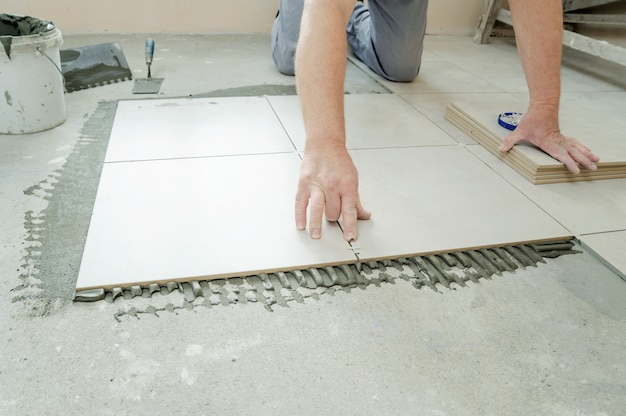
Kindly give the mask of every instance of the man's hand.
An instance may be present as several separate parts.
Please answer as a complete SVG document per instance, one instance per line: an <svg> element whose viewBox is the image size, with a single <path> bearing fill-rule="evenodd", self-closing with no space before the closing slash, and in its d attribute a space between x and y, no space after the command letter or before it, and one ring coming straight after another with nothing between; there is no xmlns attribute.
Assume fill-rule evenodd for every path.
<svg viewBox="0 0 626 416"><path fill-rule="evenodd" d="M586 147L573 138L563 136L559 130L558 115L560 96L560 70L562 51L563 13L562 0L509 0L513 23L515 28L517 45L529 90L530 106L516 130L506 137L499 150L505 152L521 141L530 142L566 166L571 172L576 174L580 172L579 164L592 171L597 169L595 164L599 159Z"/></svg>
<svg viewBox="0 0 626 416"><path fill-rule="evenodd" d="M344 240L349 241L357 240L357 219L370 219L371 214L362 207L358 191L358 176L357 171L345 147L338 146L334 148L324 149L306 150L303 158L295 205L295 213L296 225L299 230L305 230L307 223L307 208L309 208L309 233L312 239L320 239L323 217L330 221L336 221L341 217L343 221Z"/></svg>
<svg viewBox="0 0 626 416"><path fill-rule="evenodd" d="M566 166L570 172L576 174L580 173L579 164L591 171L595 171L597 168L595 164L599 159L590 149L572 137L567 137L562 134L558 126L557 116L550 116L550 111L546 113L540 110L529 109L516 129L507 136L499 148L500 151L505 152L509 151L514 145L521 141L526 141L536 146Z"/></svg>

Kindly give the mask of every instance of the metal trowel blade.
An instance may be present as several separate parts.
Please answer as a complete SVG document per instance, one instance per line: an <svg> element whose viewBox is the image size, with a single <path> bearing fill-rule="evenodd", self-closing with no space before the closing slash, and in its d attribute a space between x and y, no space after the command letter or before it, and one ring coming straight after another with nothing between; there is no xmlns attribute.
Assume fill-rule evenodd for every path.
<svg viewBox="0 0 626 416"><path fill-rule="evenodd" d="M159 92L161 85L163 81L163 78L144 78L142 79L135 79L132 92L134 94L155 94Z"/></svg>

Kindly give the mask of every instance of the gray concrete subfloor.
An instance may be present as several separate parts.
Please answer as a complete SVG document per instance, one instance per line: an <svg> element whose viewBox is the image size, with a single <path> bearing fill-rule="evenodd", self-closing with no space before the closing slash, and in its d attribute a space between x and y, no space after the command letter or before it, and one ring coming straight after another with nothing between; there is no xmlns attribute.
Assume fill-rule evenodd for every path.
<svg viewBox="0 0 626 416"><path fill-rule="evenodd" d="M138 98L130 93L132 81L67 94L68 121L51 131L21 136L0 136L0 332L0 415L156 414L199 415L353 414L358 415L622 415L626 405L626 283L588 252L560 257L544 264L463 287L417 290L404 280L363 289L337 290L269 310L257 303L224 306L185 302L181 293L94 303L74 303L70 300L93 199L99 173L98 146L88 135L100 126L106 131L116 100ZM267 35L163 35L158 38L154 75L166 78L160 97L289 92L294 80L273 71ZM66 36L65 47L120 40L135 75L143 77L143 35ZM380 93L386 92L363 72L350 64L346 86L347 92ZM47 218L63 222L64 233L41 240ZM74 175L80 183L67 188ZM82 186L85 192L69 194Z"/></svg>

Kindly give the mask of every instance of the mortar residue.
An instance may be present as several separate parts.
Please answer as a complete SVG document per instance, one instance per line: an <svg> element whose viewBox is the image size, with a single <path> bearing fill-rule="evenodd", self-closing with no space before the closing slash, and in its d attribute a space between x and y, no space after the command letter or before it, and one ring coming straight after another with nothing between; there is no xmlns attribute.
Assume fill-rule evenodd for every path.
<svg viewBox="0 0 626 416"><path fill-rule="evenodd" d="M55 28L54 23L44 20L29 16L12 15L10 14L2 13L0 16L0 36L25 36L42 34Z"/></svg>
<svg viewBox="0 0 626 416"><path fill-rule="evenodd" d="M53 172L40 182L24 190L26 195L46 200L49 205L41 212L29 211L25 213L24 224L26 231L26 253L22 261L21 284L12 289L14 301L28 301L31 305L33 315L45 315L51 312L50 305L72 300L77 275L97 188L115 112L117 107L117 102L101 102L96 110L87 120L83 126L79 139L63 166Z"/></svg>
<svg viewBox="0 0 626 416"><path fill-rule="evenodd" d="M510 273L546 262L545 258L555 258L563 255L581 253L575 249L576 242L572 240L555 243L519 245L441 254L362 263L360 271L355 264L274 273L232 278L178 283L172 282L165 285L153 284L147 287L116 288L104 291L104 299L111 304L120 298L132 305L128 309L120 308L114 317L119 321L123 316L138 318L141 314L156 315L162 311L174 312L180 309L192 309L196 307L217 307L238 304L262 304L269 312L276 306L288 306L290 302L304 303L308 299L316 300L323 295L333 295L338 291L349 292L353 289L365 290L369 287L395 283L398 279L410 282L417 289L428 288L436 292L443 288L451 290L467 287L467 282L479 283L481 279L490 279L495 275L502 275L506 272ZM144 299L158 293L165 296L177 293L184 303L177 308L170 302L162 306L151 304L143 310L140 305ZM102 299L103 291L96 291L92 300L79 291L80 301L96 301ZM137 302L131 302L135 298L143 298ZM158 302L162 302L164 298L160 296Z"/></svg>

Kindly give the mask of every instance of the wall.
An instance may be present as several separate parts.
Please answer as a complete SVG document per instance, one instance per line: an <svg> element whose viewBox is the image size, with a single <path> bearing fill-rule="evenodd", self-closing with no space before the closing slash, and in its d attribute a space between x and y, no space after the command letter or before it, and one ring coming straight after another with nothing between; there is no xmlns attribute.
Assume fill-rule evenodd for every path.
<svg viewBox="0 0 626 416"><path fill-rule="evenodd" d="M144 32L168 32L191 33L222 32L269 32L277 9L278 0L108 0L104 1L82 0L2 0L2 13L23 14L51 20L61 29L64 34L110 32L115 33ZM473 34L484 0L430 0L427 33L465 35Z"/></svg>

